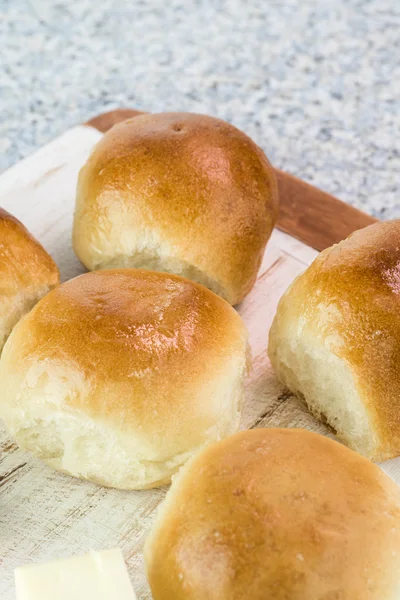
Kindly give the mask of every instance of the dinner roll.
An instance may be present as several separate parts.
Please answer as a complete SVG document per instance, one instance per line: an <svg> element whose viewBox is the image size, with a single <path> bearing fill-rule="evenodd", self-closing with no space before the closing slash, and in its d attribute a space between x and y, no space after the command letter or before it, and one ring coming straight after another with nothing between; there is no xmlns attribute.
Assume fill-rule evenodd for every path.
<svg viewBox="0 0 400 600"><path fill-rule="evenodd" d="M209 442L221 439L237 430L244 393L243 387L247 357L247 332L239 316L231 306L206 288L177 276L138 270L123 269L85 274L63 284L44 298L17 326L6 343L0 363L0 414L20 446L31 451L56 469L108 486L126 489L153 487L169 481L173 473L190 457Z"/></svg>
<svg viewBox="0 0 400 600"><path fill-rule="evenodd" d="M400 220L378 223L356 232L346 240L322 252L309 268L297 278L280 301L270 334L269 356L279 378L295 393L304 398L313 413L327 422L337 433L340 439L355 450L374 460L383 460L400 455Z"/></svg>
<svg viewBox="0 0 400 600"><path fill-rule="evenodd" d="M145 547L146 568L154 600L397 600L400 596L400 490L377 466L340 444L322 436L299 429L256 429L239 433L207 448L181 469L159 511Z"/></svg>
<svg viewBox="0 0 400 600"><path fill-rule="evenodd" d="M12 329L22 316L30 310L36 303L42 297L59 283L59 272L57 266L41 245L28 231L21 222L6 211L0 208L0 352Z"/></svg>
<svg viewBox="0 0 400 600"><path fill-rule="evenodd" d="M206 286L233 304L239 302L252 288L269 238L277 217L278 205L277 186L273 170L261 149L246 135L228 123L208 116L186 113L164 113L137 116L113 127L96 146L87 163L80 172L74 222L73 243L76 254L88 269L124 267L137 267L179 274Z"/></svg>

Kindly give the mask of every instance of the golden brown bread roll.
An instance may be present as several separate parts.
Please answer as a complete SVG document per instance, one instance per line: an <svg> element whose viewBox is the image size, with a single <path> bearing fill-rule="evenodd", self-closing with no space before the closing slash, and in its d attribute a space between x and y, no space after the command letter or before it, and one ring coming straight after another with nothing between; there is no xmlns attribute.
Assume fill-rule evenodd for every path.
<svg viewBox="0 0 400 600"><path fill-rule="evenodd" d="M134 267L177 273L208 287L232 304L238 302L252 289L265 248L277 217L278 207L277 186L273 170L261 149L246 135L228 123L212 117L187 113L164 113L137 116L113 127L97 145L79 176L73 236L73 243L76 254L88 269Z"/></svg>
<svg viewBox="0 0 400 600"><path fill-rule="evenodd" d="M154 600L398 600L400 592L400 490L378 467L340 444L322 436L299 429L258 429L239 433L217 444L213 444L193 458L177 475L160 509L145 547L146 567Z"/></svg>
<svg viewBox="0 0 400 600"><path fill-rule="evenodd" d="M241 318L230 305L206 288L177 276L130 269L87 273L63 284L45 297L16 327L6 343L0 363L0 415L19 444L59 470L112 487L134 489L156 486L169 481L172 474L200 448L237 430L244 393L244 380L247 362L247 333Z"/></svg>
<svg viewBox="0 0 400 600"><path fill-rule="evenodd" d="M0 353L6 340L12 329L22 316L30 310L36 303L42 297L59 283L59 272L57 266L41 245L28 231L21 222L6 211L0 208Z"/></svg>
<svg viewBox="0 0 400 600"><path fill-rule="evenodd" d="M382 460L400 455L400 220L374 224L356 232L344 241L322 252L308 269L294 281L280 301L270 333L269 356L279 378L294 392L304 397L311 411L328 422L347 445L373 460Z"/></svg>

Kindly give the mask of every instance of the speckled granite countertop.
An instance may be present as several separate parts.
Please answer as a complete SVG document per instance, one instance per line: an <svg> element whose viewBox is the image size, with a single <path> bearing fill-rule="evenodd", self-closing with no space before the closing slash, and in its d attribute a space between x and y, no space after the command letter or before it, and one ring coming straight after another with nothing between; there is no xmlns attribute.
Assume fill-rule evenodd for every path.
<svg viewBox="0 0 400 600"><path fill-rule="evenodd" d="M0 0L0 170L5 169L71 126L99 113L120 106L154 111L185 110L210 113L230 121L244 130L262 146L273 163L359 207L382 218L400 217L400 0L229 0L215 2L211 0L135 0L119 3L114 0L72 0L54 3L50 0Z"/></svg>

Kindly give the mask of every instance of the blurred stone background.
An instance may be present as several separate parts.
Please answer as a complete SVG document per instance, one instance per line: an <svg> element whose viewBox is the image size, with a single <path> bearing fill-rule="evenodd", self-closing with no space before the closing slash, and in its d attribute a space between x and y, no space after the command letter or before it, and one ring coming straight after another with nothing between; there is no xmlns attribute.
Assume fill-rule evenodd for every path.
<svg viewBox="0 0 400 600"><path fill-rule="evenodd" d="M208 113L224 118L244 130L260 144L274 164L381 218L400 217L400 0L241 0L211 1L159 0L120 2L113 0L73 0L58 2L47 0L0 0L0 171L5 169L72 126L104 111L117 107L131 107L150 111L179 110Z"/></svg>

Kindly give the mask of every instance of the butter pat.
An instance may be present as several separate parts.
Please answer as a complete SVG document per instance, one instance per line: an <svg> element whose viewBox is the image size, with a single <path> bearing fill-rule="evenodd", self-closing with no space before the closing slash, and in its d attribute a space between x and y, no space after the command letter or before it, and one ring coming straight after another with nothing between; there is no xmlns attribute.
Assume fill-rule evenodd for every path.
<svg viewBox="0 0 400 600"><path fill-rule="evenodd" d="M85 555L61 560L56 560L48 563L28 565L15 569L16 595L17 600L137 600L131 584L122 553L118 548L99 552L91 552Z"/></svg>

